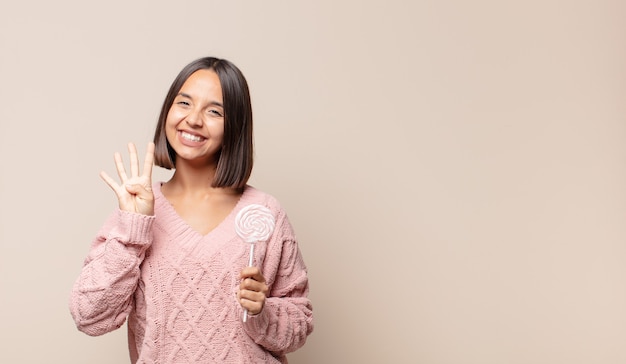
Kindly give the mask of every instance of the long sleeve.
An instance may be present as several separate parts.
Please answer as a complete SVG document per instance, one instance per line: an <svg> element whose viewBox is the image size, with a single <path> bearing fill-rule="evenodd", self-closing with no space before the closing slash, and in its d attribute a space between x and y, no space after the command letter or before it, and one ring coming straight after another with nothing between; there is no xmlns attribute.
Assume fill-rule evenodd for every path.
<svg viewBox="0 0 626 364"><path fill-rule="evenodd" d="M152 227L155 217L117 210L110 217L96 236L78 278L74 284L70 299L70 311L78 329L86 334L94 336L101 335L114 330L123 325L132 307L133 295L140 277L140 267L146 252L152 241Z"/></svg>
<svg viewBox="0 0 626 364"><path fill-rule="evenodd" d="M270 273L271 289L262 312L250 318L244 325L244 330L255 342L275 354L282 355L296 350L305 344L307 337L313 330L313 315L311 302L308 298L309 287L306 267L291 227L285 216L283 216L282 226L278 241L282 241L278 260L271 259L273 254L270 250L264 269L264 274Z"/></svg>

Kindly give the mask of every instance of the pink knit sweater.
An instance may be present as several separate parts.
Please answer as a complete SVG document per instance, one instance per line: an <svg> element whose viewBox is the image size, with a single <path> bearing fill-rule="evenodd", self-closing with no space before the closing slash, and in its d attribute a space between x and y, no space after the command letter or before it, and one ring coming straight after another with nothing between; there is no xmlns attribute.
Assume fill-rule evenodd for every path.
<svg viewBox="0 0 626 364"><path fill-rule="evenodd" d="M155 203L155 216L148 216L116 210L98 233L71 294L70 310L78 329L90 335L101 335L119 328L127 319L131 363L287 363L285 354L301 347L313 329L312 307L308 297L307 271L288 218L276 199L250 186L246 187L240 201L223 222L207 235L202 235L191 228L177 213L161 192L161 184L154 185ZM248 263L249 246L238 237L234 229L236 213L248 204L260 204L270 208L276 220L276 227L268 242L255 244L255 265L261 268L270 290L263 311L242 323L243 310L235 298L240 282L239 273Z"/></svg>

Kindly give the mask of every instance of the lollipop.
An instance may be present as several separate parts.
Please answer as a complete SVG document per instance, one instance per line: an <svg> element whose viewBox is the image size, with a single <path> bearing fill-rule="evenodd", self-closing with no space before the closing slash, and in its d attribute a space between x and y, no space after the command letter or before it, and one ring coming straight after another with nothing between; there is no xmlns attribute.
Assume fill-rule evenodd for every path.
<svg viewBox="0 0 626 364"><path fill-rule="evenodd" d="M250 244L250 253L248 266L252 266L253 262L254 248L256 242L260 242L267 241L274 230L275 220L270 210L264 206L256 204L245 206L237 215L235 221L235 229L237 233L242 239L245 242ZM248 312L245 310L243 318L243 322L247 321Z"/></svg>

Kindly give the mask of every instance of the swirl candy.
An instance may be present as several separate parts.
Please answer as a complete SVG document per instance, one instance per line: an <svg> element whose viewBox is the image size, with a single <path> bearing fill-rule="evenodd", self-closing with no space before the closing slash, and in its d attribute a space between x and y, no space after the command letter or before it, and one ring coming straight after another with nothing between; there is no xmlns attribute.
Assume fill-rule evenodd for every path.
<svg viewBox="0 0 626 364"><path fill-rule="evenodd" d="M235 219L235 228L236 232L245 242L250 244L249 266L252 266L253 260L255 243L261 241L267 241L273 232L275 225L275 220L270 210L264 206L256 204L251 204L240 210ZM248 312L245 309L243 318L243 322L247 321Z"/></svg>
<svg viewBox="0 0 626 364"><path fill-rule="evenodd" d="M271 212L267 207L256 204L251 204L240 210L235 219L235 229L238 235L246 242L252 244L259 241L267 241L274 229L275 221Z"/></svg>

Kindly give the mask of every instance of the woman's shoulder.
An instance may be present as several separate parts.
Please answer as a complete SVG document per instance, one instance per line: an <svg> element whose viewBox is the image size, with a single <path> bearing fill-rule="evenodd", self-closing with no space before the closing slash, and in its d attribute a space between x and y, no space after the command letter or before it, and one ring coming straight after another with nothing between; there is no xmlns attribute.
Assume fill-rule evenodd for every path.
<svg viewBox="0 0 626 364"><path fill-rule="evenodd" d="M266 207L273 212L274 216L278 219L288 219L288 215L286 210L277 197L267 192L250 185L246 185L239 204L240 209L251 204L258 204Z"/></svg>
<svg viewBox="0 0 626 364"><path fill-rule="evenodd" d="M241 205L258 204L263 205L272 210L282 210L282 206L276 197L269 193L261 190L251 185L246 185L246 186L241 197Z"/></svg>

